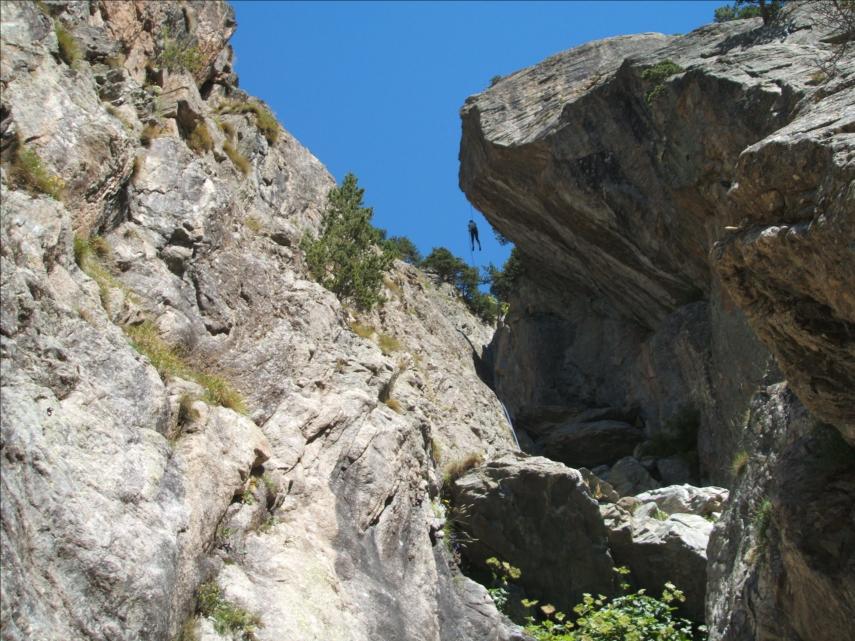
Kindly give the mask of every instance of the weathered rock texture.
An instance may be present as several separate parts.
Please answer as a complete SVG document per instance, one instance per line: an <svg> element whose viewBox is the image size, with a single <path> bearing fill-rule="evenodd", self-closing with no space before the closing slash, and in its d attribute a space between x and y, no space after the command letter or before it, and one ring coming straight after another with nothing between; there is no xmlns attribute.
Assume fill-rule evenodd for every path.
<svg viewBox="0 0 855 641"><path fill-rule="evenodd" d="M852 279L852 157L853 95L850 59L829 82L818 85L815 60L829 54L806 12L796 12L781 25L763 30L757 20L712 25L681 37L647 35L617 38L585 45L503 79L488 91L468 99L462 113L461 185L475 205L528 256L529 268L505 329L496 341L496 387L517 417L536 416L550 406L565 405L568 415L591 406L639 409L649 436L658 433L683 406L700 410L700 453L704 477L723 482L744 411L754 388L779 376L742 316L774 353L787 378L814 412L847 432L853 406L852 308L848 284ZM657 83L643 78L644 71L669 59L683 70Z"/></svg>
<svg viewBox="0 0 855 641"><path fill-rule="evenodd" d="M400 263L388 274L384 308L358 318L304 274L298 244L304 233L316 231L332 179L323 166L284 130L263 136L252 113L217 113L223 103L254 104L236 88L227 41L235 26L231 8L221 2L3 2L0 137L2 144L2 344L2 639L172 640L185 625L210 639L222 638L205 617L192 617L199 584L213 579L226 599L259 618L258 641L324 639L503 639L513 635L482 587L461 576L431 532L439 484L437 468L469 453L493 455L514 447L501 406L475 372L492 331L473 318L447 288L435 286L416 270ZM125 334L143 328L179 350L184 366L159 373ZM65 190L60 199L28 192L16 159L24 148L36 153L43 171ZM163 32L200 62L193 73L162 69ZM216 405L205 386L217 374L245 397L246 414ZM59 53L55 24L75 38L82 57L69 66ZM362 339L350 328L357 321L374 330ZM205 127L209 140L192 136L197 127ZM90 256L80 240L89 236Z"/></svg>
<svg viewBox="0 0 855 641"><path fill-rule="evenodd" d="M777 23L764 27L758 19L711 25L683 36L639 35L589 43L506 77L463 105L460 183L470 200L523 252L525 269L506 326L498 332L491 351L496 389L522 427L535 435L534 444L549 442L549 431L606 409L617 419L642 426L649 441L633 452L640 459L657 457L654 477L672 476L675 453L690 465L696 449L702 478L739 486L710 550L709 618L712 639L827 639L851 637L851 554L829 541L849 540L855 531L847 515L815 546L794 532L796 505L852 506L846 466L824 472L797 457L794 443L802 437L804 454L831 429L839 433L840 457L852 460L855 371L855 312L851 284L855 279L855 60L850 55L828 79L817 65L831 55L829 31L815 23L811 5L791 3ZM768 431L781 435L760 457L751 397L785 377L786 412L770 413ZM769 487L769 539L759 565L740 556L748 513L763 501L750 493ZM742 449L763 470L749 489L735 475ZM798 427L786 417L800 414L812 426L816 417L832 425L823 434ZM834 490L822 498L814 493L821 479L833 479ZM809 622L804 609L808 602L823 603ZM657 80L648 73L670 66Z"/></svg>

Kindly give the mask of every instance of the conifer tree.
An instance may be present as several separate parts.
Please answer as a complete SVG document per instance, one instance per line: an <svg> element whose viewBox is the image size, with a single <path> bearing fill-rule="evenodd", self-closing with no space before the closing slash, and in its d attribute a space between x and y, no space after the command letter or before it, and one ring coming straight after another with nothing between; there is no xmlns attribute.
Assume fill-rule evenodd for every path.
<svg viewBox="0 0 855 641"><path fill-rule="evenodd" d="M341 185L330 190L320 235L316 240L307 235L303 243L308 269L317 281L335 294L340 300L354 303L359 309L368 310L383 299L380 294L383 275L391 266L394 254L383 239L381 233L371 225L373 210L363 205L364 189L358 187L357 178L350 172L343 180Z"/></svg>

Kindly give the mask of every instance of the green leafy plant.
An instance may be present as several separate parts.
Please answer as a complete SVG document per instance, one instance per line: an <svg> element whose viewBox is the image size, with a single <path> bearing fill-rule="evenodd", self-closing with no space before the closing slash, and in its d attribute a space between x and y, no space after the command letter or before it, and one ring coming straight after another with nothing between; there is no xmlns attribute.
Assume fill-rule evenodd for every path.
<svg viewBox="0 0 855 641"><path fill-rule="evenodd" d="M54 23L54 31L57 39L60 58L69 66L75 65L82 57L78 43L74 37L59 21Z"/></svg>
<svg viewBox="0 0 855 641"><path fill-rule="evenodd" d="M394 256L382 240L378 231L370 223L374 210L363 205L364 190L358 187L357 180L353 174L348 174L340 186L332 189L329 193L320 236L316 239L307 234L302 243L309 271L318 282L331 291L342 301L352 302L360 309L367 310L383 300L380 294L383 275L391 266Z"/></svg>
<svg viewBox="0 0 855 641"><path fill-rule="evenodd" d="M212 620L216 633L223 635L228 635L243 641L255 641L256 637L255 633L261 625L260 618L237 605L225 599L218 585L213 580L200 585L198 592L197 609L200 614Z"/></svg>
<svg viewBox="0 0 855 641"><path fill-rule="evenodd" d="M520 569L512 565L506 561L501 561L496 557L489 557L485 562L490 570L492 578L492 587L488 588L488 592L493 600L497 608L501 612L506 612L508 603L509 594L508 589L510 582L519 579L521 575Z"/></svg>
<svg viewBox="0 0 855 641"><path fill-rule="evenodd" d="M763 499L755 510L752 521L753 527L756 534L756 539L760 545L765 544L768 536L768 531L772 520L773 504L769 499Z"/></svg>
<svg viewBox="0 0 855 641"><path fill-rule="evenodd" d="M685 70L680 66L670 60L665 60L645 69L642 73L642 78L655 84L646 94L645 97L647 104L652 104L655 99L664 91L664 84L666 79L676 74L680 73Z"/></svg>
<svg viewBox="0 0 855 641"><path fill-rule="evenodd" d="M757 17L762 17L764 24L768 24L778 17L782 8L786 0L736 0L733 4L716 8L714 14L714 20L717 22L725 22L737 19L743 19Z"/></svg>
<svg viewBox="0 0 855 641"><path fill-rule="evenodd" d="M643 589L613 598L584 594L582 601L573 608L574 618L570 618L549 604L540 607L537 617L532 614L527 617L525 631L538 641L693 641L695 632L690 621L676 617L677 604L686 600L684 594L669 581L664 587L659 598L647 595ZM539 602L523 600L523 606L530 610ZM614 568L623 577L629 574L628 568ZM620 586L625 592L629 590L629 584L623 579ZM699 632L706 631L702 626Z"/></svg>
<svg viewBox="0 0 855 641"><path fill-rule="evenodd" d="M514 246L509 257L501 269L498 268L491 264L486 268L486 278L490 284L490 291L499 301L508 301L512 293L516 288L519 278L523 276L525 271L521 253L517 247Z"/></svg>

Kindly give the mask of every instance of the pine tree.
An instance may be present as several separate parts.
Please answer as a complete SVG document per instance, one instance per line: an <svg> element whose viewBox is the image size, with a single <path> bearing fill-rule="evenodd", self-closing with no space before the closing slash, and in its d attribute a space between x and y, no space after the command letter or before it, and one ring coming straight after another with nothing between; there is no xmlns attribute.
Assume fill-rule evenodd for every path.
<svg viewBox="0 0 855 641"><path fill-rule="evenodd" d="M314 278L337 296L340 300L354 303L359 309L368 310L383 299L380 294L383 275L391 266L394 254L382 238L380 232L370 224L374 210L363 205L364 189L359 188L356 177L349 172L340 186L330 190L320 236L316 240L307 235L303 243L307 265Z"/></svg>

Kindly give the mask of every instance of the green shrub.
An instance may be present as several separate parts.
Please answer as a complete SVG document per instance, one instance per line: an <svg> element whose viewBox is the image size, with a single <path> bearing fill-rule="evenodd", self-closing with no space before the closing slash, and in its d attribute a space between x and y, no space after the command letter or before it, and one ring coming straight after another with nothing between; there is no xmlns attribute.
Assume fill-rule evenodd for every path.
<svg viewBox="0 0 855 641"><path fill-rule="evenodd" d="M525 273L525 269L523 265L521 252L514 246L509 257L501 270L491 264L487 267L486 274L486 278L490 284L490 291L499 301L508 301L512 293L516 288L519 278Z"/></svg>
<svg viewBox="0 0 855 641"><path fill-rule="evenodd" d="M487 323L495 322L499 309L499 303L494 297L480 292L479 287L483 281L477 269L472 267L443 247L433 248L431 253L421 262L420 267L435 272L440 279L453 285L471 311Z"/></svg>
<svg viewBox="0 0 855 641"><path fill-rule="evenodd" d="M233 146L228 140L223 143L223 150L237 169L245 176L249 174L251 167L250 161Z"/></svg>
<svg viewBox="0 0 855 641"><path fill-rule="evenodd" d="M488 592L493 601L500 612L507 613L507 607L509 596L508 588L511 581L519 579L521 575L521 571L516 567L505 561L501 561L496 557L491 557L486 559L486 564L490 570L492 579L492 586L488 588Z"/></svg>
<svg viewBox="0 0 855 641"><path fill-rule="evenodd" d="M680 73L685 70L671 60L665 60L645 69L642 73L642 78L655 84L646 94L645 97L647 104L651 104L664 90L664 83L666 79L676 74Z"/></svg>
<svg viewBox="0 0 855 641"><path fill-rule="evenodd" d="M57 176L50 173L45 167L41 159L34 150L22 144L15 142L16 147L10 168L10 177L15 186L36 194L45 194L61 202L64 196L65 184L63 180Z"/></svg>
<svg viewBox="0 0 855 641"><path fill-rule="evenodd" d="M214 145L210 132L204 120L200 120L194 128L187 138L187 144L189 148L197 154L202 154L211 151Z"/></svg>
<svg viewBox="0 0 855 641"><path fill-rule="evenodd" d="M212 620L216 633L223 635L228 635L244 641L252 641L256 639L255 632L261 625L259 617L228 601L224 598L218 585L213 580L201 585L199 589L197 607L200 614Z"/></svg>
<svg viewBox="0 0 855 641"><path fill-rule="evenodd" d="M613 598L584 594L582 602L573 607L574 617L569 618L550 604L540 606L538 616L530 615L526 618L525 632L538 641L692 641L695 633L691 621L675 617L676 604L686 601L683 593L668 581L663 589L660 598L649 596L642 590ZM523 606L530 610L539 602L523 599ZM625 568L614 568L619 574L626 575L629 571ZM622 581L621 586L624 591L629 590L629 584ZM705 628L701 625L699 632L705 632Z"/></svg>
<svg viewBox="0 0 855 641"><path fill-rule="evenodd" d="M57 21L54 25L54 29L58 44L59 53L62 60L69 66L73 66L82 58L79 46L75 38L62 24Z"/></svg>
<svg viewBox="0 0 855 641"><path fill-rule="evenodd" d="M714 17L715 22L725 22L737 19L743 19L757 17L762 17L765 25L771 23L779 14L785 0L735 0L734 4L715 8ZM842 5L852 0L843 0Z"/></svg>
<svg viewBox="0 0 855 641"><path fill-rule="evenodd" d="M367 310L383 300L380 294L384 272L390 268L395 257L382 241L378 232L370 223L373 213L372 209L363 206L363 189L358 188L356 176L348 174L340 186L332 189L329 194L320 237L314 239L307 235L302 244L308 269L314 278L343 301L353 302L359 309Z"/></svg>
<svg viewBox="0 0 855 641"><path fill-rule="evenodd" d="M250 113L254 115L258 129L265 137L269 144L274 144L278 139L280 132L279 124L274 115L266 105L260 103L249 99L245 100L225 99L217 108L218 113L223 114L243 114Z"/></svg>
<svg viewBox="0 0 855 641"><path fill-rule="evenodd" d="M396 257L412 265L417 265L421 262L422 257L418 249L415 245L409 238L402 236L396 236L388 239L388 243L390 247L394 252Z"/></svg>
<svg viewBox="0 0 855 641"><path fill-rule="evenodd" d="M161 32L162 40L162 47L158 57L158 61L161 67L173 72L187 71L194 75L201 70L204 64L204 60L201 52L189 34L183 34L177 37L173 37L168 29L164 28Z"/></svg>

